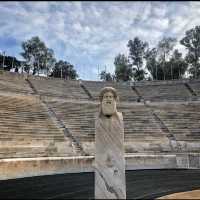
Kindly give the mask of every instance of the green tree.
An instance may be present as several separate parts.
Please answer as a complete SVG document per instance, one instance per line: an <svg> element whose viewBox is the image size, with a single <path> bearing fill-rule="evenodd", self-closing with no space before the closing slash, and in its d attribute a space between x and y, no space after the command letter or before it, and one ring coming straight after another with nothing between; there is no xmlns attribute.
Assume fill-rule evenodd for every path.
<svg viewBox="0 0 200 200"><path fill-rule="evenodd" d="M47 73L56 61L54 57L54 53L52 49L47 48L44 42L40 40L41 39L37 36L33 37L31 39L24 42L22 42L22 46L23 52L21 52L21 54L26 61L29 68L33 70L33 74L40 73L38 72L42 69L46 69L47 71Z"/></svg>
<svg viewBox="0 0 200 200"><path fill-rule="evenodd" d="M166 80L167 79L178 79L183 78L184 75L188 67L188 63L186 62L184 58L182 58L182 53L181 53L176 49L175 49L167 65L168 71Z"/></svg>
<svg viewBox="0 0 200 200"><path fill-rule="evenodd" d="M133 76L131 64L129 62L128 58L123 54L118 54L115 58L114 62L115 68L115 75L116 81L127 81L131 80Z"/></svg>
<svg viewBox="0 0 200 200"><path fill-rule="evenodd" d="M176 39L171 37L162 37L164 38L160 41L159 42L157 47L159 59L159 62L162 68L163 74L162 72L163 76L162 80L165 80L168 73L168 66L167 68L168 64L167 59L169 58L170 54L172 51L175 45L176 41Z"/></svg>
<svg viewBox="0 0 200 200"><path fill-rule="evenodd" d="M42 60L41 63L42 61L41 69L45 69L46 70L46 74L49 75L50 70L53 69L54 66L56 62L56 60L54 56L54 53L52 49L47 48L43 57L42 56Z"/></svg>
<svg viewBox="0 0 200 200"><path fill-rule="evenodd" d="M157 60L157 57L158 53L156 48L151 48L153 49L149 49L145 52L146 66L147 70L149 71L152 77L152 79L158 80L159 78L158 74L160 73L159 70L159 64Z"/></svg>
<svg viewBox="0 0 200 200"><path fill-rule="evenodd" d="M0 54L0 60L1 64L0 64L3 69L3 62L4 64L4 70L9 71L12 69L10 68L19 68L21 66L21 62L20 61L15 58L17 57L7 56Z"/></svg>
<svg viewBox="0 0 200 200"><path fill-rule="evenodd" d="M163 72L163 63L158 54L158 50L157 48L153 48L147 50L145 58L146 60L146 67L150 73L153 79L158 80L166 80L179 79L183 77L188 67L188 65L184 58L182 58L182 53L180 53L176 48L170 56L167 61L164 62L165 65L164 66L165 68Z"/></svg>
<svg viewBox="0 0 200 200"><path fill-rule="evenodd" d="M145 79L145 70L143 68L143 62L145 55L146 50L148 46L148 43L146 42L141 41L138 37L135 37L134 40L129 40L127 45L129 49L129 57L131 60L131 62L133 70L133 76L135 80L139 81Z"/></svg>
<svg viewBox="0 0 200 200"><path fill-rule="evenodd" d="M185 36L180 40L180 44L184 45L188 51L186 56L186 60L191 66L189 70L192 76L192 78L196 78L200 77L200 65L199 61L200 55L200 26L195 26L195 27L185 32Z"/></svg>
<svg viewBox="0 0 200 200"><path fill-rule="evenodd" d="M114 80L114 76L112 75L110 75L112 74L108 72L108 74L104 69L100 74L100 79L106 81L113 81Z"/></svg>
<svg viewBox="0 0 200 200"><path fill-rule="evenodd" d="M61 61L56 62L52 72L50 76L53 77L59 78L63 78L69 80L69 79L74 80L78 78L78 75L73 65L66 61L59 60Z"/></svg>

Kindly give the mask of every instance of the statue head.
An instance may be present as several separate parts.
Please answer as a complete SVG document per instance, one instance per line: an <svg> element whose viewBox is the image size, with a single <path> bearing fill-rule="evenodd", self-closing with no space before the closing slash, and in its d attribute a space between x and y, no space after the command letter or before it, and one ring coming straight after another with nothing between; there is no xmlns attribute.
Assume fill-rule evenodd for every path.
<svg viewBox="0 0 200 200"><path fill-rule="evenodd" d="M101 105L99 106L101 106L100 110L100 114L102 114L108 117L112 116L112 115L117 113L116 104L116 102L118 98L117 94L116 89L115 89L112 87L105 87L101 90L100 94L99 98L100 98Z"/></svg>

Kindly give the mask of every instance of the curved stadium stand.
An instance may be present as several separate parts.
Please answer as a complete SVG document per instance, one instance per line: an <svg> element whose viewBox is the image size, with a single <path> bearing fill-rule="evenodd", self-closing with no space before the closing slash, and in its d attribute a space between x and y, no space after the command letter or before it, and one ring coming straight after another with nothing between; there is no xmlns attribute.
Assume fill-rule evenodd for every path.
<svg viewBox="0 0 200 200"><path fill-rule="evenodd" d="M200 107L199 94L200 80L164 81L140 82L131 84L91 81L73 81L49 78L20 75L14 73L2 72L0 78L0 199L11 198L90 198L94 198L94 171L93 167L94 157L94 140L95 136L94 125L96 115L98 111L98 93L102 87L111 86L116 88L120 97L118 108L124 115L125 131L126 173L127 189L127 197L136 199L145 198L154 198L175 192L186 191L200 188Z"/></svg>

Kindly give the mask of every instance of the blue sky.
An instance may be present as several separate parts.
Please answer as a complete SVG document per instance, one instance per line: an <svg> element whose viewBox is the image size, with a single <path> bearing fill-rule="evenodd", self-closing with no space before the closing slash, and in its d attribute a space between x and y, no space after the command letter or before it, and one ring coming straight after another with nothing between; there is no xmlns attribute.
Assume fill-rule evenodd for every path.
<svg viewBox="0 0 200 200"><path fill-rule="evenodd" d="M144 41L148 41L153 48L163 36L169 36L176 37L178 41L184 36L186 30L192 28L196 25L200 25L200 2L178 1L171 2L147 1L120 2L108 1L96 2L98 1L89 2L67 1L63 2L59 1L51 2L44 1L38 2L4 2L0 1L0 52L5 51L7 55L15 56L19 59L23 58L18 54L22 51L21 46L22 41L29 39L33 36L39 36L45 42L48 47L53 49L57 60L61 59L66 60L73 64L81 79L92 80L98 80L98 65L101 72L105 67L108 72L114 72L114 59L119 52L128 55L127 41L137 36ZM177 43L176 48L185 53L184 47Z"/></svg>

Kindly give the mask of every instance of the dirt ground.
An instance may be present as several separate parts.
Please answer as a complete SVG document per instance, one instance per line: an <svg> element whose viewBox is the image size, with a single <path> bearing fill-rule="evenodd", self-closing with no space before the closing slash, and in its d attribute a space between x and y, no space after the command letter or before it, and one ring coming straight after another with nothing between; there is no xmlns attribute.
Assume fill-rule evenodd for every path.
<svg viewBox="0 0 200 200"><path fill-rule="evenodd" d="M191 191L185 192L176 193L168 195L158 198L159 199L200 199L200 190L195 190Z"/></svg>

